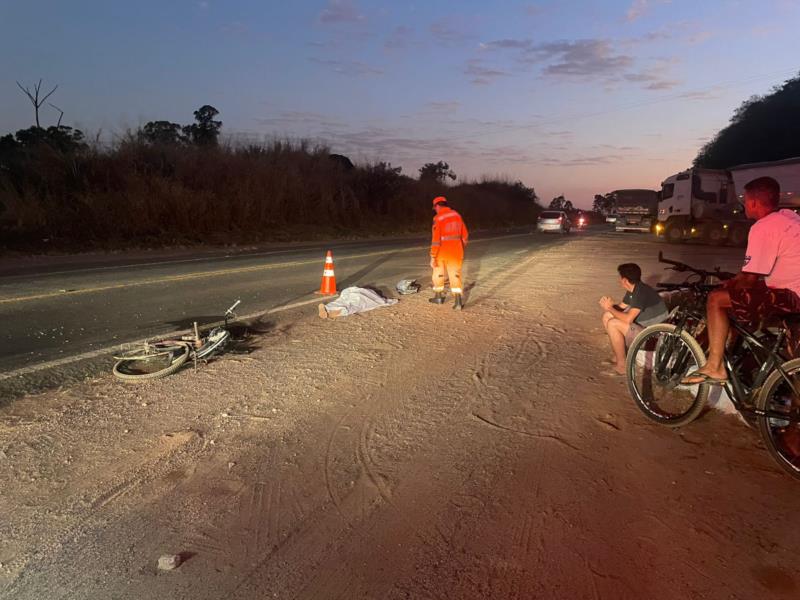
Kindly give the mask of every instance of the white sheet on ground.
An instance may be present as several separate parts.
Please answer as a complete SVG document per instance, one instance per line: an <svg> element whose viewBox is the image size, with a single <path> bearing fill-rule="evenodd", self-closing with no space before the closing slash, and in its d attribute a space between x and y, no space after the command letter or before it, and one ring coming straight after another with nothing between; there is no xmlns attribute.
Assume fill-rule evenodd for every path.
<svg viewBox="0 0 800 600"><path fill-rule="evenodd" d="M395 304L399 301L395 299L386 299L376 292L370 289L355 287L349 287L344 289L336 299L325 305L329 313L332 310L341 310L342 317L364 312Z"/></svg>

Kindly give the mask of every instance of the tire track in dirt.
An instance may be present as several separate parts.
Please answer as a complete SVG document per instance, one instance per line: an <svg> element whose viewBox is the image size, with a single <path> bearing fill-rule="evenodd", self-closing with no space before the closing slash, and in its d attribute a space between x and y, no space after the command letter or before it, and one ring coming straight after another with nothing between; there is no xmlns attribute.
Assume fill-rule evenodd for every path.
<svg viewBox="0 0 800 600"><path fill-rule="evenodd" d="M125 507L116 505L122 498L161 478L174 467L178 455L200 450L199 446L201 438L198 432L189 430L163 434L154 448L115 467L116 472L111 477L89 489L80 490L81 498L69 497L68 508L62 506L58 510L75 516L69 524L54 531L39 531L35 552L22 554L12 562L3 566L14 575L0 591L0 597L7 594L9 598L15 597L26 583L31 572L30 563L34 557L37 563L53 558L63 547L66 540L76 540L84 537L91 524L111 517L114 513L127 510L132 500ZM50 597L54 599L69 597L73 589L68 582Z"/></svg>

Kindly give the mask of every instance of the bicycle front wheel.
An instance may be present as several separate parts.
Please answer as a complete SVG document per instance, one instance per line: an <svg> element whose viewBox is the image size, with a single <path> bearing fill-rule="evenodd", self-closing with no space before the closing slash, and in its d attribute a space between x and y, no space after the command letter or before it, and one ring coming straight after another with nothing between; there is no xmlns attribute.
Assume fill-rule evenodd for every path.
<svg viewBox="0 0 800 600"><path fill-rule="evenodd" d="M696 419L705 407L709 392L707 385L681 386L680 382L690 370L705 365L706 357L698 342L685 329L678 333L674 324L657 324L646 328L635 338L629 349L626 361L627 381L630 393L639 409L651 420L670 427L680 427Z"/></svg>
<svg viewBox="0 0 800 600"><path fill-rule="evenodd" d="M788 473L794 477L800 479L800 399L796 392L800 392L800 359L796 359L783 363L781 368L791 382L791 386L777 369L772 371L763 385L756 401L756 409L767 413L756 417L759 432L771 457Z"/></svg>
<svg viewBox="0 0 800 600"><path fill-rule="evenodd" d="M164 345L155 344L142 351L136 351L119 357L112 370L113 374L121 380L133 382L150 380L167 376L177 371L186 361L190 357L191 349L189 344L174 345L176 344Z"/></svg>
<svg viewBox="0 0 800 600"><path fill-rule="evenodd" d="M196 355L198 359L205 359L222 350L230 338L230 332L223 328L214 328L204 340L202 346L196 350Z"/></svg>

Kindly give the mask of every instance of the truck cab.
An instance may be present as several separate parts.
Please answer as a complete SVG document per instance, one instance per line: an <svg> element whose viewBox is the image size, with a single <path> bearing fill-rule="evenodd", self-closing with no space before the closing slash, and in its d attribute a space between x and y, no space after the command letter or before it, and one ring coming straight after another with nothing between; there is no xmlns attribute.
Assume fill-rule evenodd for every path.
<svg viewBox="0 0 800 600"><path fill-rule="evenodd" d="M671 176L662 182L659 199L656 234L665 237L668 242L676 243L695 238L699 238L713 244L723 243L727 240L738 245L746 239L748 227L743 208L736 195L729 171L698 168L691 168Z"/></svg>

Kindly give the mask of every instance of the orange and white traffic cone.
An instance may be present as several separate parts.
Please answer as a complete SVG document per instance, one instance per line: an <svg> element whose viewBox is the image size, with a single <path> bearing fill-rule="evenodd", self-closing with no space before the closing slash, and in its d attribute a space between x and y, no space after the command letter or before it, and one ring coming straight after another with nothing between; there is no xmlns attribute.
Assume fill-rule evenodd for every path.
<svg viewBox="0 0 800 600"><path fill-rule="evenodd" d="M328 251L326 256L321 286L319 294L329 296L336 295L337 292L336 287L336 282L334 270L334 264L331 251Z"/></svg>

